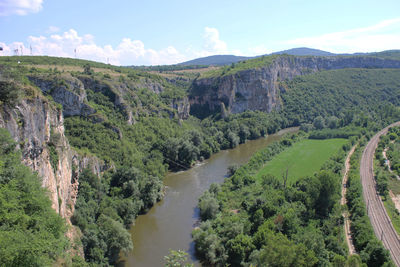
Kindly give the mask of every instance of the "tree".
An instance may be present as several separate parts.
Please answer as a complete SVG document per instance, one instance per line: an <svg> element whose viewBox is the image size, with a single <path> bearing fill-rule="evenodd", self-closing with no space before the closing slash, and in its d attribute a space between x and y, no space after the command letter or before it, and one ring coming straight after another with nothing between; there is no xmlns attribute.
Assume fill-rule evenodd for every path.
<svg viewBox="0 0 400 267"><path fill-rule="evenodd" d="M185 252L181 250L170 250L168 255L164 257L165 262L165 267L192 267L195 265L191 264L187 263L186 264L187 260L188 253Z"/></svg>
<svg viewBox="0 0 400 267"><path fill-rule="evenodd" d="M106 254L110 260L111 263L114 263L118 259L120 251L126 253L133 249L132 239L130 233L126 230L122 224L103 214L102 213L98 219L98 224L104 240L107 245L107 249Z"/></svg>
<svg viewBox="0 0 400 267"><path fill-rule="evenodd" d="M324 128L325 128L325 124L324 120L322 116L318 116L314 119L313 124L313 126L318 130L320 130Z"/></svg>
<svg viewBox="0 0 400 267"><path fill-rule="evenodd" d="M348 267L362 267L363 265L362 261L359 255L357 254L352 254L354 255L349 255L347 259L346 264L345 266Z"/></svg>
<svg viewBox="0 0 400 267"><path fill-rule="evenodd" d="M339 120L338 118L334 116L330 116L327 120L326 125L327 123L327 127L331 128L329 129L334 129L338 127Z"/></svg>
<svg viewBox="0 0 400 267"><path fill-rule="evenodd" d="M250 236L243 234L239 234L233 239L229 240L226 244L227 251L229 256L228 261L234 266L239 266L241 263L246 261L251 252L255 248L252 242L252 238Z"/></svg>
<svg viewBox="0 0 400 267"><path fill-rule="evenodd" d="M214 219L219 209L219 205L218 202L212 194L208 191L206 191L199 200L199 204L200 214L202 220Z"/></svg>
<svg viewBox="0 0 400 267"><path fill-rule="evenodd" d="M370 241L364 250L362 251L361 256L367 264L369 266L381 266L386 262L390 262L391 260L389 252L383 247L382 243L375 238L374 239Z"/></svg>
<svg viewBox="0 0 400 267"><path fill-rule="evenodd" d="M0 103L4 103L12 105L13 104L15 104L18 99L20 94L21 94L21 90L17 84L15 82L11 81L1 81L0 79Z"/></svg>
<svg viewBox="0 0 400 267"><path fill-rule="evenodd" d="M232 148L236 147L240 142L240 138L237 135L237 134L231 131L228 131L227 135L227 139L229 143L229 147Z"/></svg>
<svg viewBox="0 0 400 267"><path fill-rule="evenodd" d="M306 249L303 244L296 245L291 241L284 235L280 233L276 234L269 230L266 235L266 239L265 241L266 245L261 248L259 252L250 256L251 263L257 266L277 266L282 267L288 266L314 266L318 261L313 252Z"/></svg>
<svg viewBox="0 0 400 267"><path fill-rule="evenodd" d="M93 74L93 70L91 68L90 63L89 65L88 63L84 65L83 68L84 69L83 73L88 75L92 75Z"/></svg>
<svg viewBox="0 0 400 267"><path fill-rule="evenodd" d="M314 127L313 124L307 123L303 123L302 125L301 123L300 130L301 130L305 132L309 132L313 130Z"/></svg>
<svg viewBox="0 0 400 267"><path fill-rule="evenodd" d="M248 127L246 125L242 124L241 123L239 133L240 143L244 143L248 138L250 136L250 132Z"/></svg>
<svg viewBox="0 0 400 267"><path fill-rule="evenodd" d="M333 174L327 171L322 171L316 175L320 183L320 191L318 200L316 204L316 211L319 215L323 216L327 216L334 205L339 196L339 179Z"/></svg>
<svg viewBox="0 0 400 267"><path fill-rule="evenodd" d="M227 173L229 177L233 176L239 167L239 166L235 164L236 165L231 165L228 167L228 171Z"/></svg>

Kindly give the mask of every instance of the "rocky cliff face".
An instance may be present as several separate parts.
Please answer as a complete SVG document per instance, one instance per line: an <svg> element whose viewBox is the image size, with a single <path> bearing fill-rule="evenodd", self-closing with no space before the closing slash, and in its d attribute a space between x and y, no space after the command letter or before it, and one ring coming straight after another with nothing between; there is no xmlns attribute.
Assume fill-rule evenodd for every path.
<svg viewBox="0 0 400 267"><path fill-rule="evenodd" d="M177 113L178 118L183 120L188 118L190 114L190 105L188 97L184 97L183 99L173 100L172 105L171 103L171 108L175 109Z"/></svg>
<svg viewBox="0 0 400 267"><path fill-rule="evenodd" d="M6 105L1 106L0 115L0 127L7 128L23 153L23 162L33 170L37 171L42 180L42 185L49 190L49 196L52 202L52 206L62 217L66 218L68 223L74 211L75 203L77 195L79 182L78 177L80 172L85 168L91 168L94 173L99 174L107 168L104 163L96 158L82 156L72 150L64 133L63 118L62 111L49 102L46 98L40 96L30 99L26 99L21 101L13 107Z"/></svg>
<svg viewBox="0 0 400 267"><path fill-rule="evenodd" d="M400 68L400 61L368 57L301 57L283 56L275 59L271 65L260 68L241 71L231 75L200 79L196 80L193 84L192 92L190 98L191 109L195 115L206 115L216 111L220 111L221 101L224 105L229 113L238 113L248 110L257 110L270 112L274 109L279 109L281 105L279 95L284 91L279 82L285 80L290 80L297 76L316 72L322 70L327 70L349 68Z"/></svg>
<svg viewBox="0 0 400 267"><path fill-rule="evenodd" d="M79 80L73 77L68 75L60 78L48 76L30 76L29 79L37 86L41 89L44 94L51 95L55 102L60 103L63 107L63 112L64 116L74 116L78 115L87 116L96 112L96 111L85 103L87 101L86 96L86 92L84 89L83 83Z"/></svg>

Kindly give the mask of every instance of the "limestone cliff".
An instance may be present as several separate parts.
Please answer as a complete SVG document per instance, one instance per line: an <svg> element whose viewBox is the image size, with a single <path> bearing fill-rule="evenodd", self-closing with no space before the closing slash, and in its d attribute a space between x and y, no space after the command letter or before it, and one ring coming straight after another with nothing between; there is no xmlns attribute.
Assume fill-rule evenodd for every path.
<svg viewBox="0 0 400 267"><path fill-rule="evenodd" d="M1 106L0 115L0 127L7 128L18 145L22 152L23 162L33 170L37 172L42 179L42 185L49 190L49 196L52 202L52 206L62 217L66 218L68 223L73 213L76 199L79 181L78 178L80 172L85 168L91 168L94 173L99 174L107 167L103 162L94 157L88 157L82 156L77 153L70 147L67 139L64 133L63 118L63 112L48 100L42 96L37 96L32 98L19 101L15 106L10 106L5 104Z"/></svg>
<svg viewBox="0 0 400 267"><path fill-rule="evenodd" d="M280 109L280 100L279 96L284 90L280 85L280 81L286 80L290 80L297 76L312 73L323 70L327 70L349 68L400 68L400 61L370 57L307 57L279 56L271 64L260 68L249 69L237 72L232 75L225 75L208 78L201 78L194 81L191 92L190 99L191 109L193 114L201 116L206 116L215 111L220 111L221 101L224 105L229 113L238 113L248 110L257 110L270 112L274 109Z"/></svg>

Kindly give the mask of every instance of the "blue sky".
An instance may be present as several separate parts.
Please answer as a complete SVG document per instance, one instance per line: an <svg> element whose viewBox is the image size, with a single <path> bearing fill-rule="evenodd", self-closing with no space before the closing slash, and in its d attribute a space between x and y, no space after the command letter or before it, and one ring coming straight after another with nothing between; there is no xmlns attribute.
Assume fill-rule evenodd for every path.
<svg viewBox="0 0 400 267"><path fill-rule="evenodd" d="M145 65L172 64L199 57L217 54L229 54L253 56L291 48L305 46L335 52L367 52L391 49L400 49L400 0L361 1L355 0L285 0L281 1L257 0L240 1L213 0L191 1L171 0L167 1L87 0L0 0L0 46L4 48L0 55L29 54L32 46L32 54L71 57L75 56L75 48L77 57L120 65Z"/></svg>

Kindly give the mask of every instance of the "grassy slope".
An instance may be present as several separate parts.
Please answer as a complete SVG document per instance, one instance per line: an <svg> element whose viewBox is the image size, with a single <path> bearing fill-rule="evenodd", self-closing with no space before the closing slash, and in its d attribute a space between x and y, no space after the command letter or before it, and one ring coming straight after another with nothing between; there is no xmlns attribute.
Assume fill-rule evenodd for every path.
<svg viewBox="0 0 400 267"><path fill-rule="evenodd" d="M201 78L208 78L220 76L232 75L239 72L244 70L260 68L272 64L277 57L279 57L279 55L274 55L270 56L264 56L253 59L241 61L228 66L227 66L201 73Z"/></svg>
<svg viewBox="0 0 400 267"><path fill-rule="evenodd" d="M275 157L263 167L257 175L258 178L265 174L271 174L278 178L282 177L282 173L286 171L287 166L289 166L289 175L288 182L290 183L295 182L298 178L310 175L319 170L324 162L330 158L348 140L344 139L310 140L308 139L295 144L290 149L286 150Z"/></svg>

